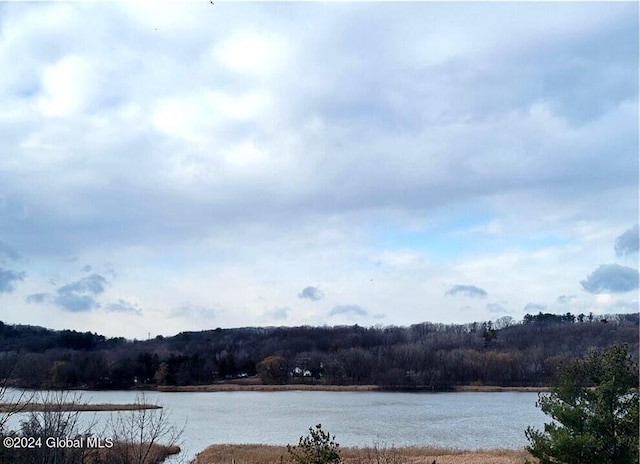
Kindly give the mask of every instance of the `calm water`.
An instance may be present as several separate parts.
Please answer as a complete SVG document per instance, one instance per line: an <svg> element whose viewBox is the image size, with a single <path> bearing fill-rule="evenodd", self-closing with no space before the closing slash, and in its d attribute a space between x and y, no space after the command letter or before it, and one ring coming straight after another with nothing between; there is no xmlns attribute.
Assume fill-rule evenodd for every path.
<svg viewBox="0 0 640 464"><path fill-rule="evenodd" d="M548 418L535 407L538 394L519 392L482 393L407 393L366 392L224 392L178 393L146 392L147 401L163 405L175 426L185 427L182 450L187 460L211 444L232 443L296 444L300 436L306 434L309 427L321 423L324 429L336 436L336 441L342 446L370 446L375 443L388 446L427 445L472 449L485 448L522 448L527 442L523 433L528 425L540 427ZM83 392L83 400L90 403L130 403L135 401L136 393L125 391ZM97 413L99 421L107 418L110 413Z"/></svg>

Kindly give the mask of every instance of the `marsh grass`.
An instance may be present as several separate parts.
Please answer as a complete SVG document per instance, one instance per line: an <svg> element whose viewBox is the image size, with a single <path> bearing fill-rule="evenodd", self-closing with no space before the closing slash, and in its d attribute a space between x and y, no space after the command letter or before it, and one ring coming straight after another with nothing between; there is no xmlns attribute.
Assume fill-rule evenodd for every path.
<svg viewBox="0 0 640 464"><path fill-rule="evenodd" d="M250 379L239 379L222 383L203 385L165 386L159 386L152 389L165 392L217 392L240 391L259 391L263 392L286 391L332 391L339 392L386 391L403 390L401 389L390 389L375 385L331 385L320 383L314 384L296 383L279 385L265 385L261 383L259 379L248 378ZM551 388L542 386L536 387L473 386L455 386L449 391L456 392L548 392ZM412 391L424 391L424 389L418 388Z"/></svg>
<svg viewBox="0 0 640 464"><path fill-rule="evenodd" d="M118 443L115 449L104 448L88 450L83 460L83 464L111 464L125 462L141 462L144 464L159 464L165 461L167 457L180 453L180 448L175 445L167 446L159 444L151 444L149 451L142 461L137 459L138 451L138 446L131 444L126 444Z"/></svg>
<svg viewBox="0 0 640 464"><path fill-rule="evenodd" d="M285 391L377 391L384 390L380 387L375 385L345 385L305 384L264 385L253 381L248 381L244 383L226 383L206 385L166 386L160 386L156 388L158 391L169 392L215 392L238 391L260 391L264 392Z"/></svg>
<svg viewBox="0 0 640 464"><path fill-rule="evenodd" d="M438 464L524 464L528 458L531 462L531 456L524 450L493 449L472 451L442 448L420 447L404 447L398 448L375 445L367 448L340 448L343 464L433 464L434 460ZM287 450L285 446L254 445L212 445L197 455L191 464L277 464L287 462Z"/></svg>
<svg viewBox="0 0 640 464"><path fill-rule="evenodd" d="M92 404L84 403L70 402L68 403L55 404L45 403L21 403L17 404L5 403L0 403L0 413L5 413L16 410L20 412L46 412L50 411L61 412L88 412L111 411L133 411L145 409L161 409L162 407L158 405L137 403L133 404Z"/></svg>

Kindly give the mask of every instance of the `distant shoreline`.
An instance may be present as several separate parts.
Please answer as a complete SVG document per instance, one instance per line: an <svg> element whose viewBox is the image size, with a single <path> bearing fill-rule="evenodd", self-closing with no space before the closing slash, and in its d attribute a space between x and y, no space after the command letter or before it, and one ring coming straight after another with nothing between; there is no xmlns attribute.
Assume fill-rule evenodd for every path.
<svg viewBox="0 0 640 464"><path fill-rule="evenodd" d="M308 391L347 392L395 392L422 393L465 392L551 392L551 386L505 386L483 385L468 385L454 386L448 389L434 389L426 387L391 387L375 385L337 385L315 384L261 384L254 381L238 382L232 382L201 385L165 386L144 385L129 389L117 389L113 391L130 391L187 392L244 392L248 391L261 392ZM56 390L83 391L112 391L108 389L80 387L65 388ZM131 405L115 405L123 410L132 409ZM42 389L31 389L27 388L23 390L38 391ZM114 405L86 405L97 407ZM1 408L6 405L0 402L0 412L2 412Z"/></svg>
<svg viewBox="0 0 640 464"><path fill-rule="evenodd" d="M458 392L550 392L552 387L544 386L515 386L511 387L495 386L482 386L468 385L466 386L461 386L453 387L453 391Z"/></svg>
<svg viewBox="0 0 640 464"><path fill-rule="evenodd" d="M218 392L241 391L260 391L265 392L288 391L383 391L388 390L376 385L329 385L295 384L270 385L256 384L236 384L226 383L224 384L196 385L176 386L161 386L154 389L163 392Z"/></svg>
<svg viewBox="0 0 640 464"><path fill-rule="evenodd" d="M248 391L271 392L294 391L323 391L346 392L548 392L551 388L543 386L539 387L523 386L503 387L505 386L477 386L473 385L463 386L456 386L449 390L433 390L426 388L397 388L385 387L374 385L329 385L295 384L273 385L249 384L228 384L195 385L179 386L162 386L153 389L162 392L233 392Z"/></svg>

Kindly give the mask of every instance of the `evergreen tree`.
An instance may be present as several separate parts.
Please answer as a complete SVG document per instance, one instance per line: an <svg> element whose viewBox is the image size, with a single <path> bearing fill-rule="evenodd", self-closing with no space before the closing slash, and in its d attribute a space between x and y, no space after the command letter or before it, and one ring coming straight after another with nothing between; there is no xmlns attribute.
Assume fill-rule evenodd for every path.
<svg viewBox="0 0 640 464"><path fill-rule="evenodd" d="M638 366L630 357L626 345L615 345L601 352L592 351L587 359L575 361L564 369L560 376L558 385L548 394L541 394L537 406L552 418L553 422L545 424L544 431L528 428L525 434L530 441L529 452L543 464L635 464L639 462L639 389Z"/></svg>

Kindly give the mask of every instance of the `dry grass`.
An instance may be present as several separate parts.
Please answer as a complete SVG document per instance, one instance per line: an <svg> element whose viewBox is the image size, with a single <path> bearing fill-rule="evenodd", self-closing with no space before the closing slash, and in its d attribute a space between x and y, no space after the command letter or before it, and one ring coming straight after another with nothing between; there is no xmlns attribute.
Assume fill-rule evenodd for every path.
<svg viewBox="0 0 640 464"><path fill-rule="evenodd" d="M83 462L87 464L121 462L139 462L138 456L146 455L146 459L144 459L144 464L158 464L164 462L168 456L178 454L181 449L177 446L166 446L153 443L149 449L149 444L136 445L121 443L115 443L113 448L91 449L84 457Z"/></svg>
<svg viewBox="0 0 640 464"><path fill-rule="evenodd" d="M466 386L462 386L454 387L453 390L457 392L547 392L551 391L550 387L538 386L540 387L506 387L498 386L476 385L468 385Z"/></svg>
<svg viewBox="0 0 640 464"><path fill-rule="evenodd" d="M225 383L205 385L173 386L161 386L157 387L157 391L170 392L218 392L241 391L263 391L267 392L280 391L351 391L355 392L370 391L387 391L388 389L375 385L338 385L306 384L265 385L251 381L247 381L240 383ZM489 386L460 386L452 388L454 392L545 392L550 391L548 387L511 387Z"/></svg>
<svg viewBox="0 0 640 464"><path fill-rule="evenodd" d="M0 403L0 413L13 412L48 412L52 411L59 412L71 412L80 411L85 412L108 411L129 411L145 409L160 409L161 406L150 404L92 404L70 403L57 404L37 403L11 404L9 403Z"/></svg>
<svg viewBox="0 0 640 464"><path fill-rule="evenodd" d="M314 384L299 383L279 385L263 385L258 377L250 377L249 378L235 379L213 384L205 385L167 386L158 386L156 390L167 392L218 392L241 391L357 391L383 391L390 390L383 387L375 385L328 385L320 383ZM480 385L469 385L463 386L453 387L452 391L461 392L500 392L511 391L534 392L544 392L549 391L549 387L511 387Z"/></svg>
<svg viewBox="0 0 640 464"><path fill-rule="evenodd" d="M433 464L434 460L438 464L523 464L532 457L524 450L512 450L498 449L471 451L450 449L409 447L400 448L373 447L375 448L341 448L341 456L345 464ZM212 445L197 455L191 464L277 464L281 462L281 458L286 462L288 456L286 447L280 446L256 445Z"/></svg>
<svg viewBox="0 0 640 464"><path fill-rule="evenodd" d="M226 383L206 385L178 386L174 386L158 387L157 390L167 392L210 392L233 391L334 391L372 391L381 390L381 388L375 385L347 385L343 386L337 385L288 384L282 385L266 385L246 382L248 383Z"/></svg>

